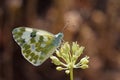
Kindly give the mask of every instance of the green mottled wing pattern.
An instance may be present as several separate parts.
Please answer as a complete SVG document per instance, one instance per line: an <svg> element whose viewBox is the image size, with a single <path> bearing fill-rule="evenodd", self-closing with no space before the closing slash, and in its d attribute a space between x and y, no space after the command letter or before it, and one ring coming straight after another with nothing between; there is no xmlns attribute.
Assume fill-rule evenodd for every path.
<svg viewBox="0 0 120 80"><path fill-rule="evenodd" d="M12 31L13 37L18 44L21 48L22 52L22 54L25 58L26 59L35 66L39 66L40 65L47 59L48 59L48 58L55 50L57 46L54 45L55 37L54 35L46 31L34 29L33 28L19 27L17 28L16 28Z"/></svg>

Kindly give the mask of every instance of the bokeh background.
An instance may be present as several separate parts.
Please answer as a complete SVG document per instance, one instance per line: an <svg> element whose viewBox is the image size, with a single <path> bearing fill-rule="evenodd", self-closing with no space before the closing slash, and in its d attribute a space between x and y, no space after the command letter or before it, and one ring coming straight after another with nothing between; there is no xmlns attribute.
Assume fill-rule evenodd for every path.
<svg viewBox="0 0 120 80"><path fill-rule="evenodd" d="M25 60L21 54L20 48L15 42L12 37L11 31L12 33L13 28L20 26L26 26L34 28L43 29L55 34L61 31L65 25L68 26L64 31L64 40L67 41L71 42L73 41L77 41L80 45L85 46L84 55L88 55L90 58L89 68L85 70L77 69L74 70L74 80L120 80L120 0L0 0L0 80L69 80L69 75L66 75L63 70L60 72L55 70L55 65L51 63L51 60L49 59L39 67L35 67Z"/></svg>

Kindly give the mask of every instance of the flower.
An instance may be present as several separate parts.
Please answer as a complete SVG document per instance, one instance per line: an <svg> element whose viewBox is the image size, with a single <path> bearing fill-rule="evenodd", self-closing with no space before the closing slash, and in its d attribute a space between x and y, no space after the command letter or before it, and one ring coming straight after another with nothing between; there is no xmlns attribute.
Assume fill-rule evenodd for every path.
<svg viewBox="0 0 120 80"><path fill-rule="evenodd" d="M83 57L78 63L76 63L78 59L81 55L83 53L84 47L82 46L80 46L76 43L78 42L73 42L71 46L68 42L66 42L62 44L59 50L56 50L56 56L52 56L49 58L51 58L53 63L58 66L57 67L56 69L59 71L64 70L66 71L64 72L68 74L71 68L79 68L84 69L88 68L89 59L88 61L89 57L87 56Z"/></svg>

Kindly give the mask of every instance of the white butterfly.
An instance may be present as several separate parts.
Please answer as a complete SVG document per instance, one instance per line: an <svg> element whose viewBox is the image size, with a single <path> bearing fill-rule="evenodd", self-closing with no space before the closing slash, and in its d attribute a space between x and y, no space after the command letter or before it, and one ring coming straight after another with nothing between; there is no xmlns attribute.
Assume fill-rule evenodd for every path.
<svg viewBox="0 0 120 80"><path fill-rule="evenodd" d="M14 40L16 41L21 48L22 54L26 60L27 60L32 64L35 66L39 66L40 65L52 55L56 49L57 48L60 46L62 38L63 38L63 33L59 33L55 35L46 31L42 30L35 29L31 28L23 27L17 27L19 28L15 28L12 32Z"/></svg>

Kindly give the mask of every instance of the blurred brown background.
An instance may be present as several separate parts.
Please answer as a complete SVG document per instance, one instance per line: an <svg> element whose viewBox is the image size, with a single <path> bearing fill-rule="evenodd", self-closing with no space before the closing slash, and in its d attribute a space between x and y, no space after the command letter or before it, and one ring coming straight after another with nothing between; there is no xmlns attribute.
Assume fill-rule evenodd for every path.
<svg viewBox="0 0 120 80"><path fill-rule="evenodd" d="M120 80L120 0L0 0L0 80L69 80L69 75L67 75L62 71L60 72L55 70L55 65L51 64L51 60L49 59L43 64L41 66L37 67L32 66L30 63L25 60L21 54L20 48L15 42L12 37L12 36L11 32L13 28L20 26L28 26L34 28L42 29L46 30L55 34L59 32L63 29L64 25L68 26L66 30L64 32L64 40L70 42L74 41L78 41L79 44L86 47L84 53L84 55L86 55L90 56L90 60L89 69L83 70L79 69L75 69L74 74L74 80Z"/></svg>

